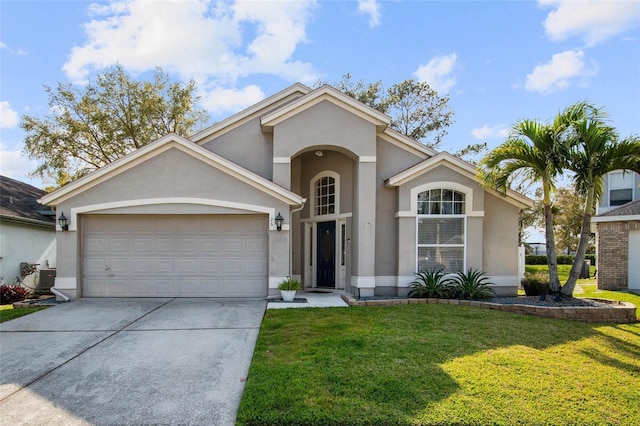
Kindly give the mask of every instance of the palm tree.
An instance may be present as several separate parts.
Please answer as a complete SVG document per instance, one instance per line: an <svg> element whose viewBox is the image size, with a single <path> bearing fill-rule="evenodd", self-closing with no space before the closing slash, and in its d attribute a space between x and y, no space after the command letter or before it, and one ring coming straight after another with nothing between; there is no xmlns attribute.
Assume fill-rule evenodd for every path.
<svg viewBox="0 0 640 426"><path fill-rule="evenodd" d="M632 136L620 141L617 133L614 128L606 124L604 112L590 104L583 102L569 107L557 117L558 128L564 128L563 139L568 149L566 160L566 168L576 174L573 178L577 191L585 197L584 213L579 243L570 274L567 281L561 290L562 295L571 297L573 293L584 259L590 232L591 215L603 192L604 176L611 171L618 170L632 171L640 173L640 138Z"/></svg>
<svg viewBox="0 0 640 426"><path fill-rule="evenodd" d="M531 120L521 120L512 127L508 140L485 156L480 162L478 175L485 185L492 187L504 195L516 173L524 173L524 177L531 182L542 182L546 241L551 293L556 293L560 291L553 227L552 206L551 194L555 189L555 178L562 173L565 155L565 146L558 141L558 134L556 125L549 125Z"/></svg>

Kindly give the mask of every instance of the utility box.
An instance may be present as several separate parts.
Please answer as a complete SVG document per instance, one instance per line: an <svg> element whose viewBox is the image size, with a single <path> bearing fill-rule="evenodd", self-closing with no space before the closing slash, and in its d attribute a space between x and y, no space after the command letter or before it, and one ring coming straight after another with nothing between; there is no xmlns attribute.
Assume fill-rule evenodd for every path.
<svg viewBox="0 0 640 426"><path fill-rule="evenodd" d="M590 269L591 263L590 265L591 260L584 260L581 271L579 277L581 279L589 279L590 277Z"/></svg>
<svg viewBox="0 0 640 426"><path fill-rule="evenodd" d="M39 279L38 284L35 291L36 294L50 294L50 288L54 286L55 282L56 274L56 269L41 269L39 272Z"/></svg>

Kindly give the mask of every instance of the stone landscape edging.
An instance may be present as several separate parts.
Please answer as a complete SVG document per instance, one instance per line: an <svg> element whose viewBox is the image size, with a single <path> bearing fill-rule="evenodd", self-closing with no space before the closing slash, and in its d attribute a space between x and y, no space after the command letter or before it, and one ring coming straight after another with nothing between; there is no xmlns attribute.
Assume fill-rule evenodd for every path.
<svg viewBox="0 0 640 426"><path fill-rule="evenodd" d="M553 307L517 304L503 304L478 301L451 299L421 298L398 298L390 299L358 300L349 294L345 293L341 297L350 306L385 306L407 304L449 304L478 307L488 309L492 309L520 314L551 318L600 323L636 323L636 306L628 302L616 301L605 299L588 299L608 304L608 307L576 307L572 306L562 307Z"/></svg>

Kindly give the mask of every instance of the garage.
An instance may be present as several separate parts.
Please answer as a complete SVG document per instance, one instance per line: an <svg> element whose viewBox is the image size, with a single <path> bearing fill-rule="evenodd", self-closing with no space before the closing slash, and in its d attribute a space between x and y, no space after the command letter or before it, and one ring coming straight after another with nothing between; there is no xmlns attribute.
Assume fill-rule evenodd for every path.
<svg viewBox="0 0 640 426"><path fill-rule="evenodd" d="M242 214L220 215L138 215L114 214L110 215L88 214L81 217L82 288L84 297L266 297L268 289L268 238L267 233L268 219L266 215L246 215Z"/></svg>

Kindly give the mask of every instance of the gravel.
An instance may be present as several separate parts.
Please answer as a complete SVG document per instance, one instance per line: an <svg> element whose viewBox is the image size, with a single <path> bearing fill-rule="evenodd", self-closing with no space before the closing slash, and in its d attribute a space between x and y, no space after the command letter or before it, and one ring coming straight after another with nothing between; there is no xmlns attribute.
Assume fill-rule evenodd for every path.
<svg viewBox="0 0 640 426"><path fill-rule="evenodd" d="M540 301L540 296L517 296L513 297L497 297L486 300L486 302L504 304L517 304L537 306L556 307L610 307L610 304L589 299L573 298L562 298L559 303L554 300L554 296L547 296L544 301ZM405 299L408 297L380 296L372 296L370 297L366 297L358 298L359 301L374 300L382 300Z"/></svg>
<svg viewBox="0 0 640 426"><path fill-rule="evenodd" d="M497 297L489 300L487 302L503 304L516 304L551 307L610 307L610 304L589 299L573 298L563 298L558 302L556 302L554 296L548 295L544 301L540 300L540 296L527 296L505 297Z"/></svg>

